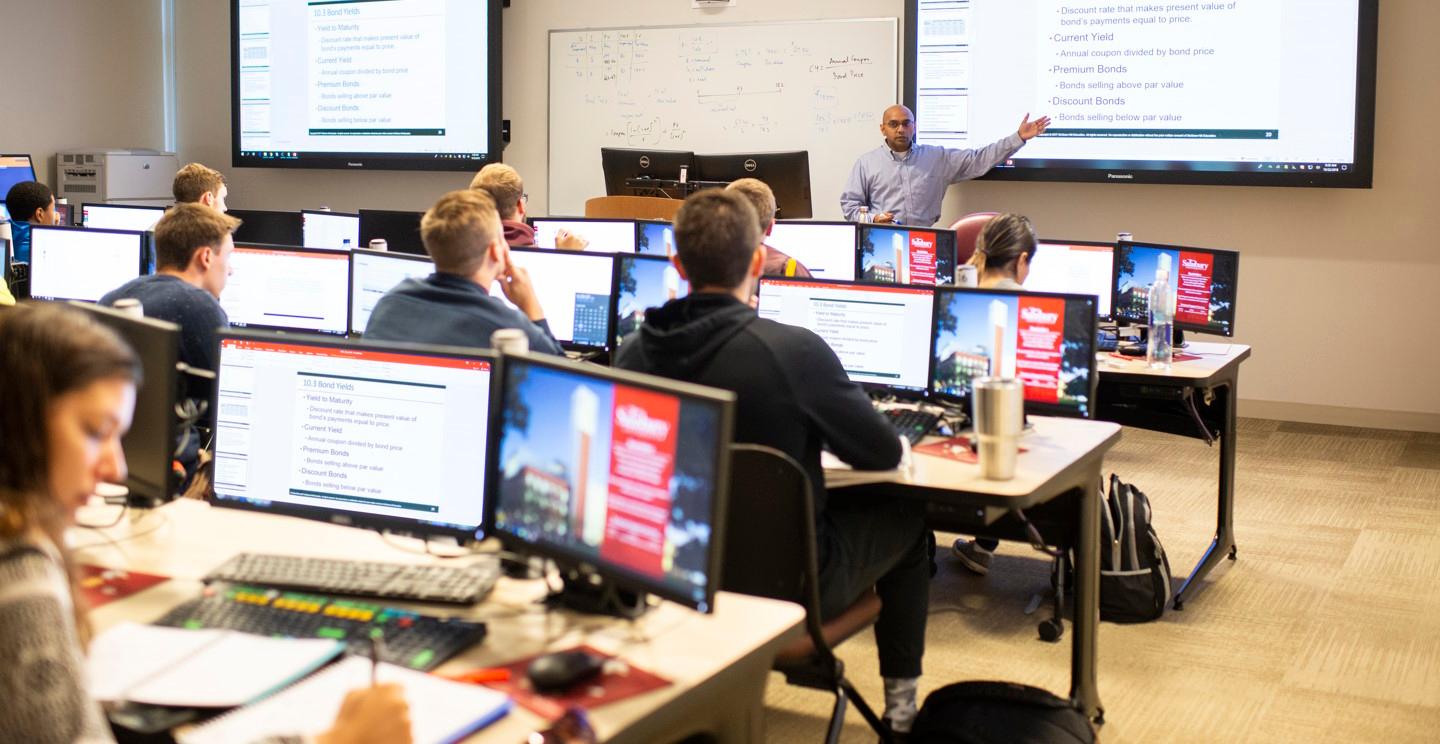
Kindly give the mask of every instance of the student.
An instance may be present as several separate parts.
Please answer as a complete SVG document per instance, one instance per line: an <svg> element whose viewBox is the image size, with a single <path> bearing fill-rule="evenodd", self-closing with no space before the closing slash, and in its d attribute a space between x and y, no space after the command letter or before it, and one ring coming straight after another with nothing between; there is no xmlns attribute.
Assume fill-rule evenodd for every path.
<svg viewBox="0 0 1440 744"><path fill-rule="evenodd" d="M1024 216L1008 213L995 216L983 228L977 240L976 249L968 263L977 267L979 287L1008 290L1023 290L1023 284L1029 273L1031 262L1038 248L1038 238L1032 223ZM999 540L987 538L965 539L960 537L952 544L952 553L965 568L979 575L987 575Z"/></svg>
<svg viewBox="0 0 1440 744"><path fill-rule="evenodd" d="M915 712L915 693L924 647L930 572L922 505L916 501L861 500L827 496L820 461L822 445L858 469L890 469L901 461L903 445L890 425L875 411L863 390L848 378L836 354L813 331L760 318L748 303L765 263L757 214L744 197L734 191L706 190L690 195L676 216L677 269L691 283L691 294L648 312L639 333L620 348L614 366L730 390L738 394L734 441L772 446L796 458L810 476L816 509L822 617L829 620L873 587L884 604L875 630L886 699L885 718L896 731L908 731Z"/></svg>
<svg viewBox="0 0 1440 744"><path fill-rule="evenodd" d="M747 198L759 216L762 241L773 232L777 208L773 191L762 181L752 178L743 178L730 183L725 189L735 191ZM812 275L805 266L789 255L769 245L764 243L765 254L764 275L808 278Z"/></svg>
<svg viewBox="0 0 1440 744"><path fill-rule="evenodd" d="M12 261L26 263L30 261L31 225L58 225L58 217L55 206L55 200L50 188L36 181L27 181L14 184L6 195L6 206L11 216L12 242Z"/></svg>
<svg viewBox="0 0 1440 744"><path fill-rule="evenodd" d="M123 482L126 470L120 439L130 425L138 370L136 356L119 338L78 311L56 304L30 303L0 310L0 379L25 394L10 397L0 418L0 658L7 660L0 668L0 731L6 741L49 742L113 742L100 706L87 695L83 649L92 631L75 587L75 567L66 556L64 534L100 481ZM316 738L319 742L344 743L410 741L409 711L400 686L387 685L350 691L331 729Z"/></svg>
<svg viewBox="0 0 1440 744"><path fill-rule="evenodd" d="M501 163L492 163L483 167L472 180L469 188L486 192L494 201L500 216L506 242L511 247L530 247L535 245L535 230L525 222L528 197L524 192L524 184L518 172L511 166ZM567 250L583 250L589 243L585 238L563 229L557 232L556 247Z"/></svg>
<svg viewBox="0 0 1440 744"><path fill-rule="evenodd" d="M198 163L191 163L179 169L171 185L176 204L196 203L211 207L223 213L228 211L226 201L228 190L224 177L220 172Z"/></svg>
<svg viewBox="0 0 1440 744"><path fill-rule="evenodd" d="M528 335L530 350L558 355L564 353L550 331L527 271L512 263L494 200L485 191L472 189L451 192L443 196L421 219L421 239L437 270L427 278L407 278L376 302L364 335L368 338L473 347L488 347L494 330L517 327ZM516 310L490 294L490 286L497 281Z"/></svg>

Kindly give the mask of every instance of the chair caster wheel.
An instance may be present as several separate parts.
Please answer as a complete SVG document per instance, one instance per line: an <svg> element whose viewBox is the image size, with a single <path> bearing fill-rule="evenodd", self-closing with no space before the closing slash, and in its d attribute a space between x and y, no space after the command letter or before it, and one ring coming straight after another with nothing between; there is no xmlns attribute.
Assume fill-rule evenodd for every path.
<svg viewBox="0 0 1440 744"><path fill-rule="evenodd" d="M1039 636L1044 642L1054 643L1058 642L1062 637L1064 633L1064 628L1063 621L1053 618L1042 621L1038 626Z"/></svg>

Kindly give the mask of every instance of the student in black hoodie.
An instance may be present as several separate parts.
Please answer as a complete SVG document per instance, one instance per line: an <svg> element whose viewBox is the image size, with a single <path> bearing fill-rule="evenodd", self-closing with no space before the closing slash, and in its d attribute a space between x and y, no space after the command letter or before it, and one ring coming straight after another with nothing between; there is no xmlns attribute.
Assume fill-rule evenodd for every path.
<svg viewBox="0 0 1440 744"><path fill-rule="evenodd" d="M827 498L820 461L822 446L858 469L891 469L902 460L902 444L890 425L875 412L863 390L849 380L836 354L812 331L760 318L748 302L766 261L756 214L749 202L734 192L707 189L689 197L675 218L676 267L691 284L691 294L649 311L639 332L621 347L614 366L730 390L738 395L734 440L771 446L793 456L808 472L814 491L819 549L822 616L829 620L874 586L884 605L875 629L886 700L885 717L895 731L908 731L915 714L915 688L921 669L928 604L929 563L920 502Z"/></svg>

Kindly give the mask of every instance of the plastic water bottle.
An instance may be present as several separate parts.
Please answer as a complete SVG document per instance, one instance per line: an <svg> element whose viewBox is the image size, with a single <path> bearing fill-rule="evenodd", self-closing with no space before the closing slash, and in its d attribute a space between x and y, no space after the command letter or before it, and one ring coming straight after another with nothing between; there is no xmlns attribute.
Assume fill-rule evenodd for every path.
<svg viewBox="0 0 1440 744"><path fill-rule="evenodd" d="M1172 338L1176 298L1169 282L1171 267L1171 258L1169 254L1161 253L1157 258L1155 278L1148 291L1149 325L1146 353L1147 364L1151 369L1170 370L1173 360L1173 351Z"/></svg>
<svg viewBox="0 0 1440 744"><path fill-rule="evenodd" d="M868 206L861 205L857 211L856 220L857 223L867 223L871 222Z"/></svg>

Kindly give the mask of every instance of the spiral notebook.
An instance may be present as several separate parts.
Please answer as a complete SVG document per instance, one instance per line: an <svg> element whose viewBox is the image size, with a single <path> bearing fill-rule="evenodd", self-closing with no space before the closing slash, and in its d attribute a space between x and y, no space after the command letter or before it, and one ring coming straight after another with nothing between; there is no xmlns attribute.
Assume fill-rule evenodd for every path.
<svg viewBox="0 0 1440 744"><path fill-rule="evenodd" d="M240 744L277 736L318 734L330 728L345 696L351 689L370 685L372 662L365 657L351 656L268 698L215 719L178 737L180 744ZM380 683L402 684L409 705L413 739L418 744L444 744L457 741L501 718L511 709L511 699L504 694L479 686L455 682L388 664L379 664L378 676Z"/></svg>

